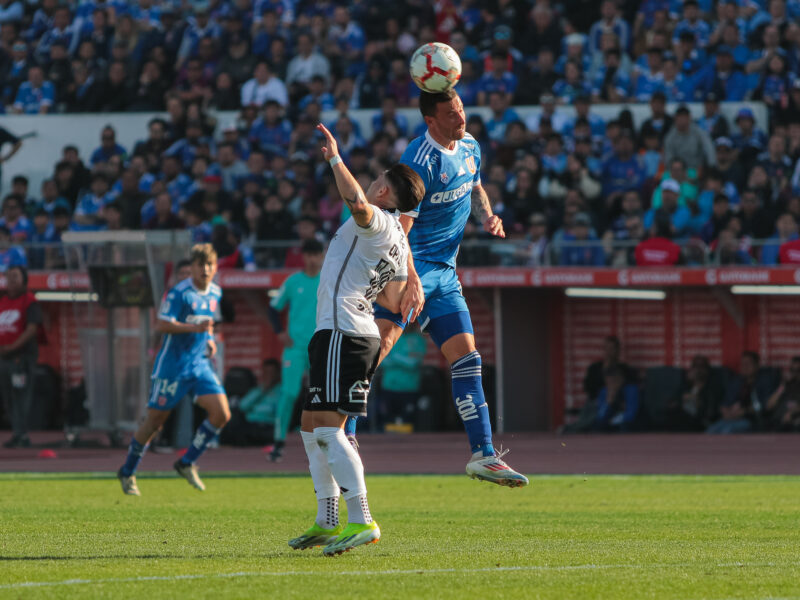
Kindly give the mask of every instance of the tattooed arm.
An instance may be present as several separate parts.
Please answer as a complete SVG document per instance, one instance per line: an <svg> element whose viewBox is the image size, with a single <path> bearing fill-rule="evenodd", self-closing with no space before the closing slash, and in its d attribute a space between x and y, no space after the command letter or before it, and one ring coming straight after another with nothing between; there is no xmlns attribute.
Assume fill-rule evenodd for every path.
<svg viewBox="0 0 800 600"><path fill-rule="evenodd" d="M472 213L479 221L487 232L498 237L505 238L505 233L503 227L502 221L498 216L493 214L488 196L486 192L481 185L477 185L472 188L471 199Z"/></svg>
<svg viewBox="0 0 800 600"><path fill-rule="evenodd" d="M328 161L338 157L339 161L333 161L332 168L338 189L349 209L355 222L362 227L367 227L371 222L373 215L373 207L369 204L361 187L341 160L338 154L338 145L330 132L324 125L320 124L316 127L326 138L326 145L322 149L324 158Z"/></svg>

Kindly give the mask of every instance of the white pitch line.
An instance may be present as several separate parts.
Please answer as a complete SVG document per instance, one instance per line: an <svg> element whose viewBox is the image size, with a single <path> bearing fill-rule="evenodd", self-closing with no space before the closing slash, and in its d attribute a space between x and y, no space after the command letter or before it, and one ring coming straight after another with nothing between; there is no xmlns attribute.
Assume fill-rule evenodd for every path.
<svg viewBox="0 0 800 600"><path fill-rule="evenodd" d="M492 572L531 572L630 569L648 569L687 568L708 568L696 563L676 563L672 564L615 564L553 565L535 565L507 566L465 569L450 568L434 569L382 570L338 571L325 574L344 576L384 576L444 574L448 573L461 574ZM283 571L281 572L240 572L209 574L198 574L163 576L146 576L122 578L88 579L77 579L43 582L23 582L7 584L0 584L0 589L15 589L80 585L130 583L158 581L173 581L227 578L308 576L317 576L321 573L317 571ZM782 564L772 563L749 563L735 562L715 565L715 568L733 568L795 567L800 566L800 562Z"/></svg>

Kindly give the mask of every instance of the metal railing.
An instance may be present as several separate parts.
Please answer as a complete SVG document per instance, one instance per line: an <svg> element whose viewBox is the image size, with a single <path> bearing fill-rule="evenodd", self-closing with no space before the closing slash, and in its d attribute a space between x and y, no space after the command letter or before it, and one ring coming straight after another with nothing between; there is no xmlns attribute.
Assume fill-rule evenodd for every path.
<svg viewBox="0 0 800 600"><path fill-rule="evenodd" d="M633 241L605 240L565 241L553 240L535 243L529 239L467 239L462 242L457 263L461 267L530 267L567 266L594 267L636 267L634 252L637 242ZM740 266L775 265L780 243L775 240L742 238L709 245L698 239L692 238L673 241L681 247L681 266ZM242 244L249 252L242 253L244 260L243 267L259 269L285 268L287 256L297 252L302 244L296 240L264 241ZM66 256L62 242L48 243L28 243L11 245L23 250L29 270L62 270L66 268ZM765 247L770 247L767 252L776 260L761 261ZM12 251L11 260L3 262L6 266L13 263L17 253ZM0 249L1 258L9 249ZM586 250L582 257L576 250Z"/></svg>

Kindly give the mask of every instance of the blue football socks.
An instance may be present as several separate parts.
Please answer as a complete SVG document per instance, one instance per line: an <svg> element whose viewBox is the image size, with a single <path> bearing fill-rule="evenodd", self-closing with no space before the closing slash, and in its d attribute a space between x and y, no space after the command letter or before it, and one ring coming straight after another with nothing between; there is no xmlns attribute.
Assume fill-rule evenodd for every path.
<svg viewBox="0 0 800 600"><path fill-rule="evenodd" d="M451 366L452 384L452 393L458 414L463 422L473 454L480 452L485 456L494 455L490 417L482 387L481 364L481 356L476 350L456 360Z"/></svg>
<svg viewBox="0 0 800 600"><path fill-rule="evenodd" d="M128 477L132 476L136 471L149 445L150 444L142 445L134 438L131 439L128 452L125 462L121 468L120 471L123 476Z"/></svg>
<svg viewBox="0 0 800 600"><path fill-rule="evenodd" d="M215 427L206 419L201 423L196 432L194 439L184 455L180 460L185 464L192 464L203 454L209 444L217 435L222 430Z"/></svg>
<svg viewBox="0 0 800 600"><path fill-rule="evenodd" d="M346 436L356 436L356 426L358 418L357 416L351 416L346 419L345 423L344 430Z"/></svg>

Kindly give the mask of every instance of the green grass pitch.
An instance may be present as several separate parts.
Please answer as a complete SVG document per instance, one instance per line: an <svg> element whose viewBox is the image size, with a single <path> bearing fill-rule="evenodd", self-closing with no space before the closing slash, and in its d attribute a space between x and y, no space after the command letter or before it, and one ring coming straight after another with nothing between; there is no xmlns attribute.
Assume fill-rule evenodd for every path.
<svg viewBox="0 0 800 600"><path fill-rule="evenodd" d="M177 477L141 477L142 498L124 497L111 475L0 475L0 598L460 598L607 598L616 599L671 598L681 599L800 598L800 477L561 476L533 477L529 488L510 490L456 476L367 476L371 506L384 534L380 542L333 558L324 558L319 550L292 551L285 542L312 523L316 505L308 477L205 476L208 490L200 494Z"/></svg>

